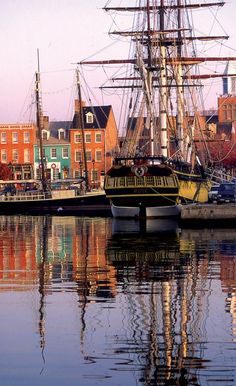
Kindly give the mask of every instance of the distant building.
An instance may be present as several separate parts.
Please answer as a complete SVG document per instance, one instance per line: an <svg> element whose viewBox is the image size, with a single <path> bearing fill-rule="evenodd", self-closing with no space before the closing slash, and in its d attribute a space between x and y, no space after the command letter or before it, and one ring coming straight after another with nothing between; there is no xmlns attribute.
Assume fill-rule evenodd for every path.
<svg viewBox="0 0 236 386"><path fill-rule="evenodd" d="M102 186L105 173L111 167L114 155L117 150L118 142L118 131L113 111L111 106L92 106L88 107L83 105L82 110L83 114L84 130L82 129L79 104L76 99L73 121L68 121L50 122L48 116L43 116L41 131L32 124L4 124L0 125L0 161L8 165L12 170L14 179L41 179L42 162L43 161L46 178L50 180L72 178L78 178L84 175L86 158L89 185L93 187L98 187ZM40 132L42 137L42 154L40 154ZM84 149L83 146L83 135L84 137Z"/></svg>
<svg viewBox="0 0 236 386"><path fill-rule="evenodd" d="M86 155L87 170L89 183L94 187L100 187L103 183L103 177L107 170L111 167L114 153L117 149L118 137L118 132L113 111L111 106L85 106L85 103L82 103L82 114L83 124L82 126L79 101L75 100L75 112L71 128L70 129L71 159L71 168L72 176L76 178L84 175L85 171L85 162L84 151ZM84 149L83 146L83 136L84 138Z"/></svg>
<svg viewBox="0 0 236 386"><path fill-rule="evenodd" d="M63 179L70 177L70 170L71 148L69 138L69 128L72 122L64 121L54 122L50 122L48 117L43 117L42 140L42 144L43 150L42 159L40 153L40 148L39 139L38 137L35 145L34 160L34 170L35 178L39 179L41 175L41 163L44 162L44 166L46 177L48 180Z"/></svg>
<svg viewBox="0 0 236 386"><path fill-rule="evenodd" d="M36 141L36 127L32 124L0 124L0 159L1 163L7 164L12 171L14 179L29 179L33 178L34 172L34 144Z"/></svg>
<svg viewBox="0 0 236 386"><path fill-rule="evenodd" d="M236 96L230 96L232 95L225 96L225 95L218 98L218 113L219 123L227 122L231 122L235 120L236 120Z"/></svg>
<svg viewBox="0 0 236 386"><path fill-rule="evenodd" d="M228 62L225 69L223 79L223 95L218 98L218 109L219 123L227 122L231 122L235 120L236 120L236 69L233 65L232 62Z"/></svg>

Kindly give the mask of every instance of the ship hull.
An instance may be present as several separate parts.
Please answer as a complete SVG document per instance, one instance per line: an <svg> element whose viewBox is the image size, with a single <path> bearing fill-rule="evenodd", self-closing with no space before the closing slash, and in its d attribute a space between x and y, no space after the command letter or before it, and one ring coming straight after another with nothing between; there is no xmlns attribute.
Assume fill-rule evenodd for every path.
<svg viewBox="0 0 236 386"><path fill-rule="evenodd" d="M112 168L106 175L104 188L107 196L111 202L111 209L113 217L136 218L158 218L178 216L180 211L178 204L179 196L179 184L177 176L172 172L171 168L163 164L154 164L154 162L143 162L134 158L132 164L129 159L122 164Z"/></svg>
<svg viewBox="0 0 236 386"><path fill-rule="evenodd" d="M166 218L175 217L179 216L180 212L180 205L177 204L168 206L159 206L161 205L153 206L147 206L143 207L141 202L139 206L117 206L112 203L111 204L111 209L113 217L118 218L138 218L142 217L147 218Z"/></svg>
<svg viewBox="0 0 236 386"><path fill-rule="evenodd" d="M208 192L210 188L210 182L204 174L197 174L185 172L177 168L176 164L173 168L162 162L156 157L146 157L142 158L121 158L108 172L105 179L105 192L111 203L111 209L113 217L117 217L164 218L180 216L180 204L195 202L203 203L208 201Z"/></svg>
<svg viewBox="0 0 236 386"><path fill-rule="evenodd" d="M27 197L14 196L6 197L2 196L0 200L0 215L6 215L18 214L41 215L49 214L52 215L72 215L105 216L111 216L111 209L109 200L106 197L105 193L98 193L90 193L74 197L58 198L37 198L37 196Z"/></svg>
<svg viewBox="0 0 236 386"><path fill-rule="evenodd" d="M179 193L180 201L183 203L187 203L196 202L203 203L208 202L208 193L212 184L208 178L203 178L201 175L189 174L177 172L177 176L179 181Z"/></svg>

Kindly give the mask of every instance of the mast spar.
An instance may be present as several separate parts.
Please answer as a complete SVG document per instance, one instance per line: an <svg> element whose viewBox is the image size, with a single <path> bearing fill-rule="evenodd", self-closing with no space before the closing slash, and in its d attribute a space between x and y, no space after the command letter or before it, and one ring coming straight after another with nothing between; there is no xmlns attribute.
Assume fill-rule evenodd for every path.
<svg viewBox="0 0 236 386"><path fill-rule="evenodd" d="M45 160L43 156L43 141L42 137L43 123L43 119L42 106L41 97L40 92L41 94L40 79L40 72L39 53L39 49L37 49L37 56L38 68L36 72L36 79L35 83L36 93L36 124L38 131L39 143L40 155L41 175L41 179L43 191L45 192L47 191L47 187L45 171Z"/></svg>
<svg viewBox="0 0 236 386"><path fill-rule="evenodd" d="M164 40L165 38L165 21L164 0L161 0L160 10L159 15L160 13L160 94L159 105L160 127L160 133L161 155L165 157L169 155L167 151L167 100L168 102L167 95L167 84L166 61L166 45Z"/></svg>
<svg viewBox="0 0 236 386"><path fill-rule="evenodd" d="M206 139L205 134L206 119L201 110L203 100L201 79L214 78L221 76L214 71L209 75L200 73L199 66L206 62L235 61L236 57L206 56L198 56L195 45L197 41L205 43L227 39L229 36L195 36L195 30L191 22L195 19L189 15L189 11L203 7L223 6L225 2L206 2L197 4L197 0L144 0L136 3L145 6L104 8L107 10L135 12L131 30L109 32L113 34L130 38L131 42L128 59L85 60L80 62L81 65L122 65L111 81L125 81L110 86L105 83L101 88L123 88L121 107L126 106L128 119L125 124L126 134L122 140L120 153L115 157L112 167L107 171L104 184L106 195L110 200L113 217L125 217L138 218L178 216L180 212L180 203L185 204L192 202L207 202L209 189L211 182L208 176L208 151L205 144L197 146L194 141L199 138ZM128 100L129 92L125 92L129 88L133 96Z"/></svg>
<svg viewBox="0 0 236 386"><path fill-rule="evenodd" d="M83 109L82 102L81 87L79 74L79 70L77 68L76 73L77 87L79 103L79 125L81 129L82 137L82 146L84 163L85 173L85 186L87 192L89 188L88 183L88 175L87 160L85 144L84 124Z"/></svg>
<svg viewBox="0 0 236 386"><path fill-rule="evenodd" d="M156 152L166 157L170 155L167 126L170 124L168 110L172 109L173 105L172 101L175 99L176 124L175 129L176 150L183 160L190 161L190 153L194 150L189 145L194 135L193 130L193 125L189 125L186 121L185 115L187 90L190 96L189 103L196 106L192 89L204 86L200 84L196 84L196 80L221 77L221 74L192 74L192 69L196 66L205 62L215 62L236 61L236 57L200 56L183 51L184 43L187 48L188 43L198 41L218 41L230 38L226 36L193 36L191 27L185 25L183 18L185 11L224 6L225 1L200 2L192 3L179 0L168 2L163 0L157 1L146 0L143 6L113 7L104 7L104 11L139 12L144 14L143 30L139 21L136 31L118 31L108 32L112 34L130 37L136 46L136 56L125 59L88 60L80 61L79 65L113 65L117 64L126 65L133 64L137 73L126 77L114 77L111 81L122 80L131 82L124 85L120 84L104 85L99 89L120 88L140 91L142 87L146 107L147 117L144 127L149 129L150 153ZM155 89L158 89L159 99L159 140L160 146L154 150L154 139L157 135L155 128ZM176 14L176 24L171 22L170 11ZM189 105L190 113L197 110ZM188 124L189 133L186 132L186 124ZM172 110L169 115L174 116ZM158 26L157 17L160 22Z"/></svg>
<svg viewBox="0 0 236 386"><path fill-rule="evenodd" d="M177 148L180 152L181 156L185 158L185 152L186 144L184 143L183 124L184 119L183 112L184 100L183 77L182 66L180 63L175 67L176 73L176 83L177 87L176 91L177 95L177 114L176 118L177 134ZM178 34L177 55L179 59L182 55L182 36L180 31L181 27L181 12L180 8L181 4L181 0L177 0L178 9L177 12Z"/></svg>

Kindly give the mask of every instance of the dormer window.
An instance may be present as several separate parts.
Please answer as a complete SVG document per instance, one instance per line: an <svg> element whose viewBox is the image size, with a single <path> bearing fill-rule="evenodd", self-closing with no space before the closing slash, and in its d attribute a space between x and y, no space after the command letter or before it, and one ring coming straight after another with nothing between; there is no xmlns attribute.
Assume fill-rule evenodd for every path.
<svg viewBox="0 0 236 386"><path fill-rule="evenodd" d="M90 112L89 111L86 115L86 123L88 124L92 124L94 121L94 117L92 113Z"/></svg>
<svg viewBox="0 0 236 386"><path fill-rule="evenodd" d="M65 140L65 130L62 128L61 127L58 131L58 139L61 140Z"/></svg>
<svg viewBox="0 0 236 386"><path fill-rule="evenodd" d="M45 130L42 130L42 139L44 140L48 140L49 138L49 131Z"/></svg>

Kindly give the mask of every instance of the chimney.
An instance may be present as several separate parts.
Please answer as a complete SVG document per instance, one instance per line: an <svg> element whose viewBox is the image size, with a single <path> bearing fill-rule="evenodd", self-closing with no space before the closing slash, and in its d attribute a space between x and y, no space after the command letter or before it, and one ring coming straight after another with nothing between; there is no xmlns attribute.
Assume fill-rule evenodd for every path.
<svg viewBox="0 0 236 386"><path fill-rule="evenodd" d="M49 130L49 116L43 116L43 129L45 130Z"/></svg>
<svg viewBox="0 0 236 386"><path fill-rule="evenodd" d="M78 99L76 99L75 102L75 113L78 113L80 110L80 103ZM83 107L87 106L86 105L86 102L85 101L81 101L82 108Z"/></svg>

